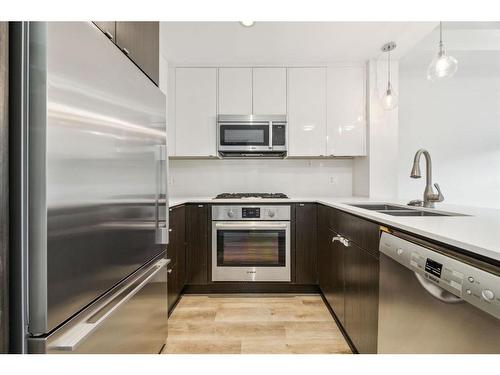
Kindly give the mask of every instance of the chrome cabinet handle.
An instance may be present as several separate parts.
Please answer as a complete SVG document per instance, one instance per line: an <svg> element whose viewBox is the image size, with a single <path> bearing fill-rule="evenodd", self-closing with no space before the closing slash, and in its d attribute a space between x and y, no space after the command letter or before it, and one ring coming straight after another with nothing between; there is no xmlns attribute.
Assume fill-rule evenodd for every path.
<svg viewBox="0 0 500 375"><path fill-rule="evenodd" d="M126 55L129 56L130 54L129 50L126 48L122 48L122 52Z"/></svg>
<svg viewBox="0 0 500 375"><path fill-rule="evenodd" d="M342 237L340 236L334 236L332 239L332 243L336 242L337 241L341 242L342 241Z"/></svg>
<svg viewBox="0 0 500 375"><path fill-rule="evenodd" d="M114 40L114 37L112 33L108 31L105 31L104 33L110 40Z"/></svg>
<svg viewBox="0 0 500 375"><path fill-rule="evenodd" d="M349 245L349 240L341 236L337 236L339 235L332 237L332 243L338 241L343 245L346 247L350 246Z"/></svg>

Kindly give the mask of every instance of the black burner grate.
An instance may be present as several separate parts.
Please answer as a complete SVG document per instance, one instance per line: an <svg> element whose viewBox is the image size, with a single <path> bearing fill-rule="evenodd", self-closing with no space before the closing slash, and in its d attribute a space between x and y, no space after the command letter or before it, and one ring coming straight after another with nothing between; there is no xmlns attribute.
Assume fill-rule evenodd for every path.
<svg viewBox="0 0 500 375"><path fill-rule="evenodd" d="M215 199L238 199L253 198L274 199L285 199L289 197L286 194L282 193L224 193L217 195Z"/></svg>

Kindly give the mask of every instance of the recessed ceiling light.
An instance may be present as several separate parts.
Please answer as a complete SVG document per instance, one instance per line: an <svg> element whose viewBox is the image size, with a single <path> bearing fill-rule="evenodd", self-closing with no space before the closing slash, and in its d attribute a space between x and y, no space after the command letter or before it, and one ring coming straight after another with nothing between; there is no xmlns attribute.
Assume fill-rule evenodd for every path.
<svg viewBox="0 0 500 375"><path fill-rule="evenodd" d="M254 26L255 22L256 21L240 21L240 24L245 27L250 27Z"/></svg>

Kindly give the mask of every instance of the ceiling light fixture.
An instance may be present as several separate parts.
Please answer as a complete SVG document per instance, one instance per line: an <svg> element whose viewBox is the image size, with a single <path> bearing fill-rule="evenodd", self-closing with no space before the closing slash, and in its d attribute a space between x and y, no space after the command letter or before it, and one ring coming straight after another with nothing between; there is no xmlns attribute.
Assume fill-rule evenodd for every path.
<svg viewBox="0 0 500 375"><path fill-rule="evenodd" d="M255 21L240 21L240 24L243 26L248 28L253 26L255 25Z"/></svg>
<svg viewBox="0 0 500 375"><path fill-rule="evenodd" d="M427 79L431 81L435 81L441 79L449 78L453 76L456 72L458 68L458 64L457 60L453 57L446 54L444 47L442 35L442 21L439 24L439 31L440 37L438 54L434 58L431 62L427 70Z"/></svg>
<svg viewBox="0 0 500 375"><path fill-rule="evenodd" d="M392 110L397 107L398 103L398 97L396 91L392 88L391 81L391 67L390 63L391 51L396 48L396 42L388 42L382 46L381 51L388 53L388 76L387 87L383 94L381 98L381 103L382 107L386 110Z"/></svg>

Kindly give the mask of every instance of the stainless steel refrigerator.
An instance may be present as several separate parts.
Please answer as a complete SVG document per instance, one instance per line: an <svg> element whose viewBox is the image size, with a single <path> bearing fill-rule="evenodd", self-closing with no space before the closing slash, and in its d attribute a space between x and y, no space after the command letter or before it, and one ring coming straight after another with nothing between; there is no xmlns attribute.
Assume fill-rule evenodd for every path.
<svg viewBox="0 0 500 375"><path fill-rule="evenodd" d="M166 100L164 95L139 69L90 22L19 22L10 24L11 113L11 246L11 351L37 353L158 353L167 337L167 261L165 257L168 228L166 145Z"/></svg>

